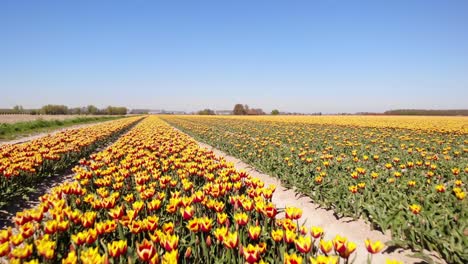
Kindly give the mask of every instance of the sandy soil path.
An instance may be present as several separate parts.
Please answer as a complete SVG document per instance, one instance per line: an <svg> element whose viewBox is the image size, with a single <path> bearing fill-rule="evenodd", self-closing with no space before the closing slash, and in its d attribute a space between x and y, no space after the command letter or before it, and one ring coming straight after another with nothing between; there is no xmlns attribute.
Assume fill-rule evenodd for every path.
<svg viewBox="0 0 468 264"><path fill-rule="evenodd" d="M21 198L18 198L15 202L8 205L0 210L0 230L8 226L14 226L13 218L16 214L18 212L35 207L40 204L39 198L46 193L50 193L53 188L57 186L66 182L73 182L75 174L69 170L59 175L55 175L45 178L39 183L34 187L35 191Z"/></svg>
<svg viewBox="0 0 468 264"><path fill-rule="evenodd" d="M336 235L344 236L357 244L355 264L367 263L367 251L365 247L364 241L368 238L374 241L378 240L386 242L391 240L391 236L375 230L371 230L370 226L363 220L354 220L350 218L343 218L337 219L334 215L332 210L326 210L321 208L308 197L302 196L294 191L294 189L287 189L281 185L280 180L258 171L254 168L238 159L223 152L207 144L198 141L199 146L212 151L215 155L223 157L229 162L233 162L236 169L243 170L249 173L249 174L262 180L266 185L273 184L277 186L276 190L272 198L273 203L279 208L283 208L287 205L301 208L304 211L299 223L305 222L307 227L315 226L319 226L323 228L325 232L325 240L332 240ZM385 263L386 259L393 259L409 263L419 264L427 262L414 258L408 257L413 253L409 250L405 250L397 248L387 248L380 254L376 254L373 258L373 263ZM438 258L435 254L430 254L435 263L447 263L442 259ZM182 133L179 129L174 128Z"/></svg>

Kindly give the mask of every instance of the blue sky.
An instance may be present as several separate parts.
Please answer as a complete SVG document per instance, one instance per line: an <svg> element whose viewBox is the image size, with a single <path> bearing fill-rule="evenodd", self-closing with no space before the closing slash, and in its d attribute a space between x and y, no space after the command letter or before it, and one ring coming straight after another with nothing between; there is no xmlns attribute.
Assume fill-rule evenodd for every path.
<svg viewBox="0 0 468 264"><path fill-rule="evenodd" d="M109 105L122 105L132 108L144 108L193 111L204 108L231 109L235 103L243 103L269 111L275 108L286 111L309 112L340 112L381 111L398 108L468 108L468 1L395 0L387 1L273 1L49 1L35 1L7 0L0 3L0 107L11 107L17 104L29 108L51 103L78 106L93 104L102 107Z"/></svg>

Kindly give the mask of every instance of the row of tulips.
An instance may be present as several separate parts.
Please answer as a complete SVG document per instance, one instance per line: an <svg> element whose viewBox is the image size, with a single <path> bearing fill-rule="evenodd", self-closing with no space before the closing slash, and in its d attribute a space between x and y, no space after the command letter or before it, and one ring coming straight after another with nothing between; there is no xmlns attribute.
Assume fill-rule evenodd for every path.
<svg viewBox="0 0 468 264"><path fill-rule="evenodd" d="M116 138L124 131L141 118L139 117L133 117L120 119L86 127L74 129L68 129L52 135L48 135L34 140L19 144L5 144L0 147L0 206L7 204L9 199L16 195L20 195L23 187L30 186L44 176L51 176L70 167L80 159L88 155L99 146L103 146Z"/></svg>
<svg viewBox="0 0 468 264"><path fill-rule="evenodd" d="M435 128L431 126L431 117L415 119L422 122L413 124L414 129L394 129L400 119L396 118L385 127L381 119L360 117L355 119L332 117L277 117L213 117L191 116L166 116L164 120L202 141L225 151L269 174L280 178L284 185L291 186L324 207L334 210L337 214L356 218L365 217L376 229L391 230L394 244L403 247L408 247L421 252L425 249L437 252L450 263L466 263L468 259L467 243L468 219L466 183L468 179L468 138L464 130L455 130L455 126ZM361 120L353 125L352 120Z"/></svg>
<svg viewBox="0 0 468 264"><path fill-rule="evenodd" d="M274 124L278 122L299 125L309 124L318 125L333 125L357 127L370 127L388 129L405 129L439 133L441 132L448 133L468 133L468 119L464 116L392 116L350 115L346 116L342 115L326 115L306 116L272 116L265 115L263 116L243 116L243 119L248 120L267 122ZM223 119L238 119L240 116L211 116Z"/></svg>
<svg viewBox="0 0 468 264"><path fill-rule="evenodd" d="M298 220L302 214L301 209L293 207L277 208L271 201L276 186L265 186L262 181L234 168L231 164L207 150L200 148L193 139L175 130L156 117L148 117L108 148L81 161L81 165L74 168L76 181L62 184L40 198L41 204L35 208L18 213L14 219L16 228L0 230L0 257L12 263L210 263L318 263L323 264L352 262L357 245L343 237L337 236L329 241L323 239L324 231L319 227L308 227L300 224ZM370 256L381 251L383 247L382 243L367 240L360 243L367 248ZM389 259L388 263L400 263Z"/></svg>

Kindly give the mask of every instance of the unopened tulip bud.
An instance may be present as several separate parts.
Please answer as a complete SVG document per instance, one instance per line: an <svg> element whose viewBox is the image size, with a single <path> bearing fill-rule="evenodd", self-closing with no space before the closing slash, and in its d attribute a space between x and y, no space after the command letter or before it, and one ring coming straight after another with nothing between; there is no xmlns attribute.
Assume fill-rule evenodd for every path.
<svg viewBox="0 0 468 264"><path fill-rule="evenodd" d="M185 258L187 259L191 257L192 250L191 247L188 247L185 253Z"/></svg>
<svg viewBox="0 0 468 264"><path fill-rule="evenodd" d="M210 247L212 243L211 238L212 237L208 235L206 239L206 243L208 247Z"/></svg>

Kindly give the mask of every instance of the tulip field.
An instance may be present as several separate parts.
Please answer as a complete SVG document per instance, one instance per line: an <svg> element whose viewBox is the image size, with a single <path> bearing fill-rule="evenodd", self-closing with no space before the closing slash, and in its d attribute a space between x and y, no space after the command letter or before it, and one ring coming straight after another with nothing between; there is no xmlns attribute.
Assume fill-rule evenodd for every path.
<svg viewBox="0 0 468 264"><path fill-rule="evenodd" d="M422 256L425 251L436 252L449 263L468 263L468 203L466 198L468 175L468 119L464 117L407 117L329 116L315 117L295 116L291 117L279 116L241 117L165 116L163 120L201 141L228 153L264 172L280 179L283 185L291 187L323 207L334 210L338 216L348 216L365 219L373 228L384 231L391 230L393 246L412 249Z"/></svg>
<svg viewBox="0 0 468 264"><path fill-rule="evenodd" d="M31 141L20 144L5 144L0 146L0 207L8 204L8 200L13 198L22 194L26 187L31 186L34 182L39 180L43 177L51 176L65 169L75 162L89 154L99 146L104 144L133 124L140 118L134 117L82 128L66 130L56 134L47 136Z"/></svg>
<svg viewBox="0 0 468 264"><path fill-rule="evenodd" d="M466 132L454 128L458 123L438 129L421 124L417 129L381 125L317 123L307 118L261 118L177 116L125 118L57 134L21 144L0 146L0 182L2 203L12 203L6 198L25 186L72 165L75 179L53 188L39 199L39 205L18 212L9 226L0 230L0 263L308 263L315 264L354 263L357 246L367 249L367 262L371 264L374 254L380 254L388 246L379 241L351 241L339 235L327 241L323 236L327 231L318 226L308 226L298 221L302 215L301 208L290 206L279 208L271 201L277 186L264 184L261 180L235 168L233 164L203 148L190 136L224 150L281 179L284 185L293 187L323 206L335 210L337 214L367 219L375 228L392 231L395 245L419 250L426 249L440 253L448 263L466 263L467 220L465 184L468 172ZM97 142L114 140L94 153ZM403 263L388 258L386 263Z"/></svg>
<svg viewBox="0 0 468 264"><path fill-rule="evenodd" d="M365 247L368 252L368 262L385 247L380 241L350 241L345 237L339 235L329 240L322 239L326 231L317 226L307 226L297 220L302 216L302 208L292 207L278 208L271 202L276 186L266 184L243 171L238 171L222 157L215 156L212 151L199 147L195 140L170 126L158 117L150 116L143 119L111 145L80 160L74 168L74 181L63 183L41 197L38 206L18 212L14 218L12 226L0 230L0 263L273 263L352 263L358 247ZM20 159L29 165L17 167L7 164L11 157L2 152L2 177L32 177L41 171L41 164L29 163L28 158ZM45 155L44 147L31 147L23 150L25 156L38 156ZM73 150L60 143L45 143L49 148L58 145L67 150L53 155L55 160ZM321 171L314 167L313 171L322 174L324 186L332 176L323 175L333 164L329 158L330 166L323 166ZM122 119L111 123L114 129L133 123L135 119ZM419 215L413 214L411 224L416 224L418 216L426 214L426 205L420 202L422 209ZM178 123L180 127L187 125L177 118L170 118L170 122ZM97 126L88 135L92 138L101 129ZM286 164L292 171L294 167L287 164L301 161L291 158ZM20 150L8 152L13 156L21 156ZM359 187L357 194L365 197L363 188ZM195 123L205 123L205 119L194 119ZM386 263L403 263L390 259ZM90 143L82 139L84 146ZM458 177L464 177L462 169ZM447 198L450 192L447 185Z"/></svg>

